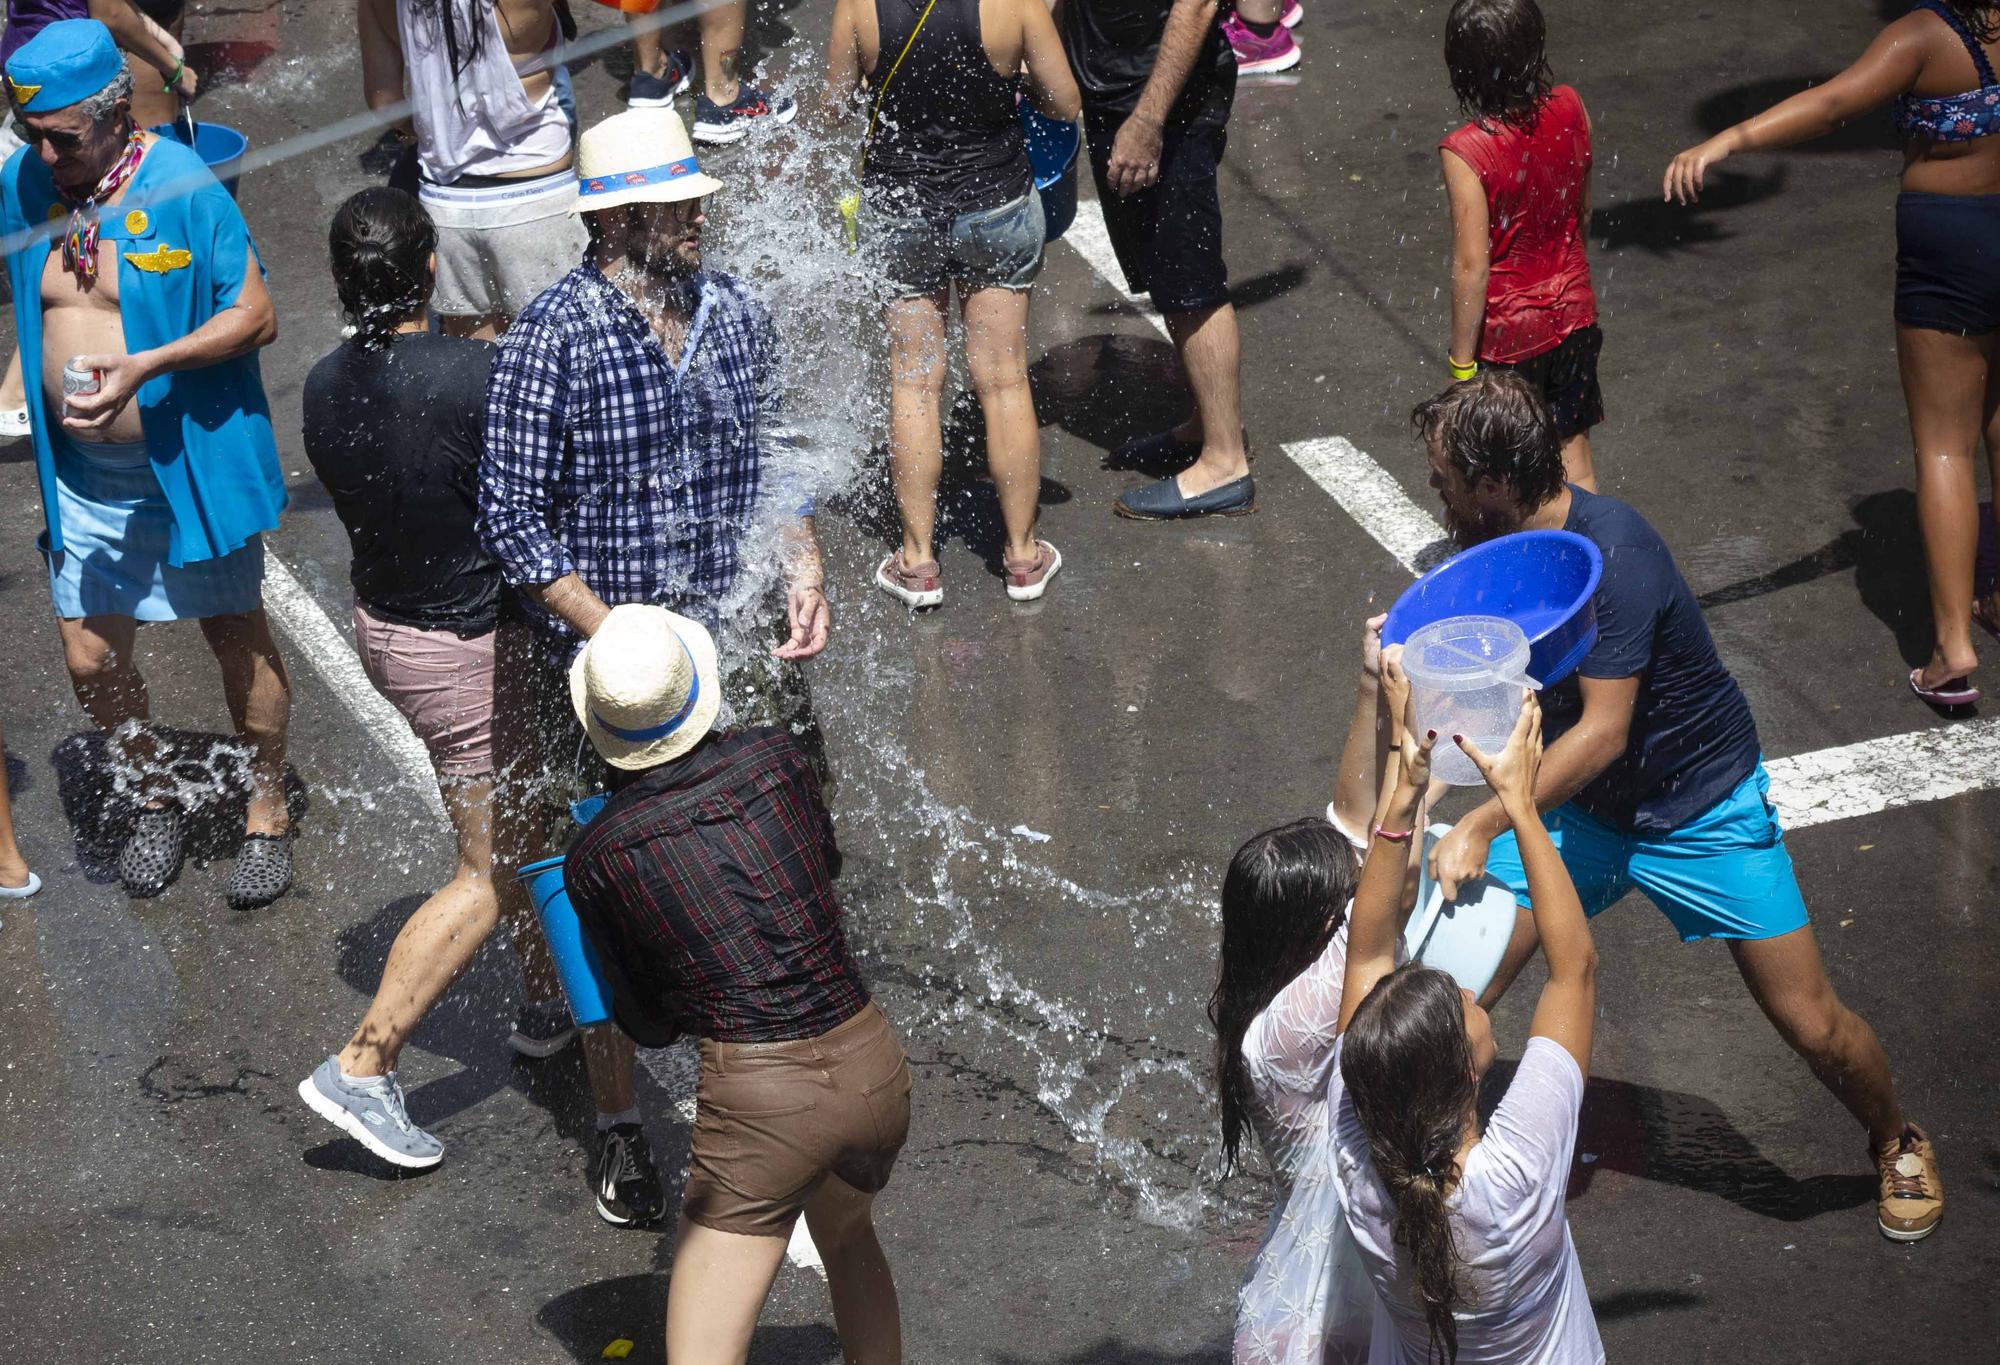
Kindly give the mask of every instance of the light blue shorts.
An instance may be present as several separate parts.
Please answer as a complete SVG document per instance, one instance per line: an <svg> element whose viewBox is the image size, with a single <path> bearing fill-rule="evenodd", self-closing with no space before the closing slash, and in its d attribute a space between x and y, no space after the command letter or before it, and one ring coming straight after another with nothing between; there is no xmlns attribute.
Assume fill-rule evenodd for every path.
<svg viewBox="0 0 2000 1365"><path fill-rule="evenodd" d="M178 566L168 563L174 516L152 467L144 442L86 444L59 436L55 456L58 512L65 550L48 556L54 613L62 620L109 614L153 622L243 614L261 607L264 562L261 538L256 536L228 555Z"/></svg>
<svg viewBox="0 0 2000 1365"><path fill-rule="evenodd" d="M944 223L889 214L864 201L858 225L864 259L873 271L890 282L897 298L931 295L956 280L965 291L989 288L1024 289L1030 287L1041 269L1045 247L1045 221L1039 194L1033 188L1023 197L997 207L965 214Z"/></svg>
<svg viewBox="0 0 2000 1365"><path fill-rule="evenodd" d="M1774 938L1806 926L1809 918L1776 812L1768 799L1769 776L1761 762L1734 790L1694 820L1664 836L1624 833L1566 803L1550 814L1549 827L1587 915L1594 916L1637 887L1663 911L1686 943L1705 938L1757 940ZM1510 887L1523 907L1530 903L1516 839L1511 831L1492 843L1487 873Z"/></svg>

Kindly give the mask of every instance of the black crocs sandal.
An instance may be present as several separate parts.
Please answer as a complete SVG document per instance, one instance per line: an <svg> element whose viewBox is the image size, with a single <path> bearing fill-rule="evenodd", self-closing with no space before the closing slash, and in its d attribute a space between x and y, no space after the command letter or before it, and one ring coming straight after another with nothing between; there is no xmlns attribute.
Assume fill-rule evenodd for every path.
<svg viewBox="0 0 2000 1365"><path fill-rule="evenodd" d="M275 901L291 888L294 878L288 834L251 833L246 836L235 860L228 883L227 900L232 908L242 910L259 908Z"/></svg>
<svg viewBox="0 0 2000 1365"><path fill-rule="evenodd" d="M159 895L178 878L185 858L185 829L181 811L174 805L140 809L134 828L118 853L116 870L126 895L135 898L149 898Z"/></svg>

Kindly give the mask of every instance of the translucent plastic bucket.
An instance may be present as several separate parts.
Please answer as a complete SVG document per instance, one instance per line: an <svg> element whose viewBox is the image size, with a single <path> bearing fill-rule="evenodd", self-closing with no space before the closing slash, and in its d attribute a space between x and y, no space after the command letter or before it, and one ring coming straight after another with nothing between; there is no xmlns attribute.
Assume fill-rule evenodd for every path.
<svg viewBox="0 0 2000 1365"><path fill-rule="evenodd" d="M1513 622L1495 616L1461 616L1441 620L1412 633L1404 644L1403 667L1411 683L1419 730L1434 729L1439 736L1432 753L1432 776L1452 785L1481 785L1484 778L1450 736L1462 734L1490 756L1496 756L1506 744L1521 710L1521 688L1538 686L1526 673L1530 652L1526 634Z"/></svg>
<svg viewBox="0 0 2000 1365"><path fill-rule="evenodd" d="M522 866L516 875L530 893L574 1021L581 1028L603 1023L612 1017L609 988L594 950L582 932L580 922L568 896L563 877L563 857L553 857Z"/></svg>

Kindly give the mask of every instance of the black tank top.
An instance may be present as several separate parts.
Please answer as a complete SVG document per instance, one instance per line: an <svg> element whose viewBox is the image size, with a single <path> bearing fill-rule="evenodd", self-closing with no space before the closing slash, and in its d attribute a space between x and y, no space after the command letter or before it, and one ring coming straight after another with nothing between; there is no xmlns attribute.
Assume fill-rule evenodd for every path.
<svg viewBox="0 0 2000 1365"><path fill-rule="evenodd" d="M978 0L938 0L883 95L864 169L863 184L871 205L893 214L942 220L1008 203L1026 194L1033 179L1015 103L1020 80L997 74L982 44ZM885 80L923 13L923 0L875 0L881 45L874 76Z"/></svg>

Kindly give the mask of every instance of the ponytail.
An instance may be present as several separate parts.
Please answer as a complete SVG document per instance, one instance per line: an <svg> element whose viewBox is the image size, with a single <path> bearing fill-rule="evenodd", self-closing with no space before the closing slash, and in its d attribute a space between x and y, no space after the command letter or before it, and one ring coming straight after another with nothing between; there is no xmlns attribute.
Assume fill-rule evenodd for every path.
<svg viewBox="0 0 2000 1365"><path fill-rule="evenodd" d="M348 199L335 214L328 238L337 294L360 347L380 350L392 344L399 326L414 317L430 298L434 282L432 262L437 232L427 212L414 198L400 190L379 187L363 190Z"/></svg>
<svg viewBox="0 0 2000 1365"><path fill-rule="evenodd" d="M1428 1322L1431 1354L1450 1365L1458 1354L1455 1309L1460 1305L1459 1256L1450 1217L1448 1198L1458 1176L1456 1164L1468 1112L1476 1101L1476 1084L1461 995L1450 975L1410 962L1381 980L1358 1008L1342 1044L1342 1076L1368 1141L1375 1172L1390 1195L1392 1241L1407 1254L1407 1268Z"/></svg>

